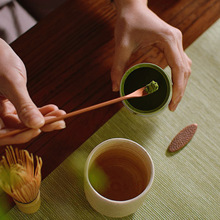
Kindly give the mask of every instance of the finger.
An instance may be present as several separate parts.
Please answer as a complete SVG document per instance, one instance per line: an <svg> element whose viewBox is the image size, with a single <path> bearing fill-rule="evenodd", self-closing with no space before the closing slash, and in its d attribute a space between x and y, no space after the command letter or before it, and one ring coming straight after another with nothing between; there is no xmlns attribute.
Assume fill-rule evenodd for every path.
<svg viewBox="0 0 220 220"><path fill-rule="evenodd" d="M185 52L186 59L188 64L191 70L192 61L186 54Z"/></svg>
<svg viewBox="0 0 220 220"><path fill-rule="evenodd" d="M18 128L22 127L22 124L20 120L17 115L16 111L14 107L10 101L6 99L7 100L1 101L0 106L0 114L2 118L1 120L4 122L5 127L12 128Z"/></svg>
<svg viewBox="0 0 220 220"><path fill-rule="evenodd" d="M6 145L17 144L21 144L25 143L29 141L40 134L41 132L41 130L39 129L32 129L28 130L19 134L13 136L5 137L7 138L2 138L0 142L0 146ZM1 130L0 133L3 134L1 133L5 133L9 130L3 129L5 130Z"/></svg>
<svg viewBox="0 0 220 220"><path fill-rule="evenodd" d="M185 76L185 90L190 76L191 74L191 66L192 62L190 58L187 56L185 52L184 53L185 67L184 78Z"/></svg>
<svg viewBox="0 0 220 220"><path fill-rule="evenodd" d="M39 110L42 114L43 115L45 116L46 115L49 113L54 112L52 111L57 111L58 109L58 107L56 105L50 104L39 108Z"/></svg>
<svg viewBox="0 0 220 220"><path fill-rule="evenodd" d="M14 86L13 86L7 95L8 98L14 105L17 111L17 113L21 121L28 127L33 128L37 128L41 127L45 123L44 118L43 116L35 105L32 101L29 95L25 85L22 83L19 84Z"/></svg>
<svg viewBox="0 0 220 220"><path fill-rule="evenodd" d="M3 118L5 126L5 127L10 128L15 128L19 129L20 128L24 128L24 125L23 125L18 117L18 115L14 114L7 114L9 115L5 115Z"/></svg>
<svg viewBox="0 0 220 220"><path fill-rule="evenodd" d="M177 42L177 43L180 53L181 54L184 65L184 71L185 85L185 89L187 84L189 78L191 74L191 68L192 62L190 58L188 57L183 48L182 40L182 36Z"/></svg>
<svg viewBox="0 0 220 220"><path fill-rule="evenodd" d="M16 114L16 110L13 104L7 99L3 100L0 100L0 115L3 116L12 114Z"/></svg>
<svg viewBox="0 0 220 220"><path fill-rule="evenodd" d="M63 115L65 115L67 113L63 110L58 109L53 111L52 111L46 114L45 116L47 119L48 115L49 117L52 116L57 117Z"/></svg>
<svg viewBox="0 0 220 220"><path fill-rule="evenodd" d="M132 52L132 50L130 47L128 42L123 42L119 45L116 45L115 49L115 53L114 57L113 64L111 72L112 88L113 91L119 91L120 86L120 82L122 77L123 76L126 64L130 57Z"/></svg>
<svg viewBox="0 0 220 220"><path fill-rule="evenodd" d="M41 128L42 131L47 132L51 131L56 130L64 129L66 126L66 125L64 120L61 120L56 122L48 124L47 124ZM57 110L52 112L51 112L47 114L45 118L47 119L56 117L66 114L66 112L62 110Z"/></svg>
<svg viewBox="0 0 220 220"><path fill-rule="evenodd" d="M164 53L169 66L170 66L172 73L173 91L171 101L169 104L169 109L174 112L183 96L185 88L184 69L184 63L181 52L180 51L178 47L177 43L173 42L168 42L164 49Z"/></svg>
<svg viewBox="0 0 220 220"><path fill-rule="evenodd" d="M179 48L179 53L182 59L182 64L180 69L179 67L179 74L177 73L173 73L173 82L175 82L173 87L174 93L173 99L174 101L172 104L172 100L169 106L169 107L171 111L175 111L183 96L185 92L186 87L191 73L191 66L192 62L186 54L183 49L182 42L182 40L177 42L178 50Z"/></svg>
<svg viewBox="0 0 220 220"><path fill-rule="evenodd" d="M60 130L66 128L66 125L64 121L62 120L60 121L54 122L50 124L48 124L41 128L42 131L47 132L53 131L56 130Z"/></svg>

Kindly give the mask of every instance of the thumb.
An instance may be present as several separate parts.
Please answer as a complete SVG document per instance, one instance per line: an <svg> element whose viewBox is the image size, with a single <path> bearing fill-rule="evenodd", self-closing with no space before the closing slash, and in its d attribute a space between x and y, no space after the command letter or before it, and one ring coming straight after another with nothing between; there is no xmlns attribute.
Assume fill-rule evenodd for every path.
<svg viewBox="0 0 220 220"><path fill-rule="evenodd" d="M32 128L39 128L43 126L45 122L43 115L41 113L31 99L28 93L26 86L22 86L24 87L15 88L11 90L7 97L15 107L18 115L20 119L25 125L26 126Z"/></svg>
<svg viewBox="0 0 220 220"><path fill-rule="evenodd" d="M130 57L132 52L129 46L124 45L120 45L115 47L115 52L112 69L111 71L112 89L114 92L119 91L120 86L120 82L122 77L123 76L126 64Z"/></svg>

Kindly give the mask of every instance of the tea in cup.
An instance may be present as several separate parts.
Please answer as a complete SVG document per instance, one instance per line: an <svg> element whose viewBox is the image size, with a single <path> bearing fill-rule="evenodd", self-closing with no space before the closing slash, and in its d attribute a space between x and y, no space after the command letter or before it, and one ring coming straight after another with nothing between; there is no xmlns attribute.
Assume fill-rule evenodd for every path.
<svg viewBox="0 0 220 220"><path fill-rule="evenodd" d="M154 176L154 167L152 159L145 149L136 142L122 138L114 138L105 141L95 147L88 157L86 162L84 175L85 179L84 184L84 188L86 197L91 206L97 211L102 214L111 217L123 217L133 213L142 205L153 182Z"/></svg>

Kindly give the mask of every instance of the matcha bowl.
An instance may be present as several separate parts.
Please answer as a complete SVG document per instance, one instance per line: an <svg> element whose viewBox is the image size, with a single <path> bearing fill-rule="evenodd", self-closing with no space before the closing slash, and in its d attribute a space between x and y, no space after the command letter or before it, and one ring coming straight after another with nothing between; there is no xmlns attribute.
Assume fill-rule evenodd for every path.
<svg viewBox="0 0 220 220"><path fill-rule="evenodd" d="M172 83L170 77L158 66L154 64L148 63L140 63L128 69L123 76L121 81L120 88L120 95L123 96L128 94L146 85L152 81L158 82L159 89L155 92L146 96L138 98L129 99L123 101L124 105L130 110L135 113L147 116L151 116L159 113L167 107L171 99L172 93Z"/></svg>

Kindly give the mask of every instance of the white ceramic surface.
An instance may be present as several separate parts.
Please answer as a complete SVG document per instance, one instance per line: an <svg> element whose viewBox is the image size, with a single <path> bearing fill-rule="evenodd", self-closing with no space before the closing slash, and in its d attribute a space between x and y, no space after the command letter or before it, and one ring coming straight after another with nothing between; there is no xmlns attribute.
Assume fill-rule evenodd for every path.
<svg viewBox="0 0 220 220"><path fill-rule="evenodd" d="M123 217L129 215L133 213L142 205L146 198L149 190L153 182L154 176L154 167L153 162L150 156L147 152L142 146L135 142L127 139L121 138L113 138L105 141L96 146L92 151L88 157L85 165L84 176L84 189L86 197L91 206L98 212L106 216L111 217ZM137 157L139 161L141 161L146 168L148 173L143 173L143 175L148 175L148 183L146 187L142 193L135 197L131 199L123 201L118 201L109 199L104 197L95 190L91 184L89 180L89 169L94 160L102 153L108 150L120 146L124 149L128 150Z"/></svg>

